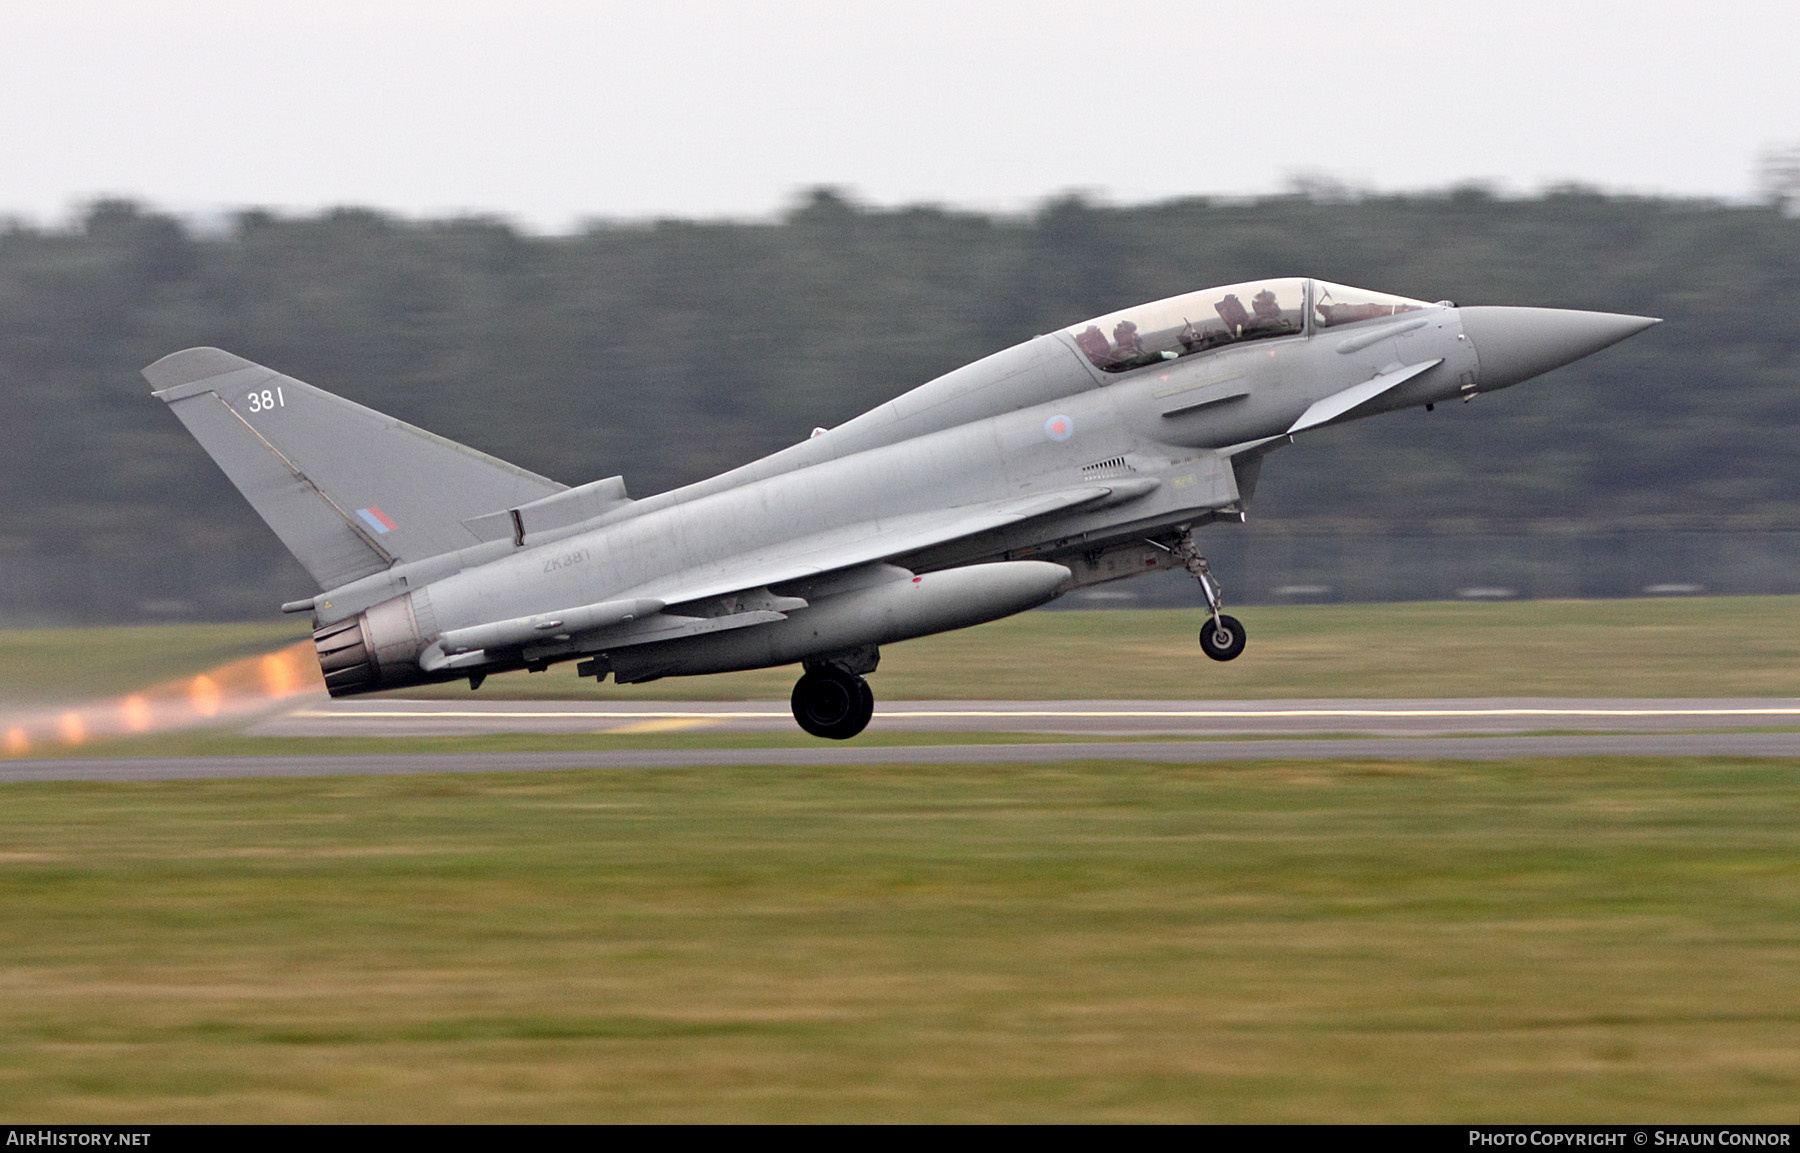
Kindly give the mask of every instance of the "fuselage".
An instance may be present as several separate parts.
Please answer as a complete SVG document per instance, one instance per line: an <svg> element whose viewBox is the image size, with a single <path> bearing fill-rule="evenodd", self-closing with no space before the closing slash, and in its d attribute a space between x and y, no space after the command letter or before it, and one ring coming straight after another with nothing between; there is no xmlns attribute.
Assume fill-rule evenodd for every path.
<svg viewBox="0 0 1800 1153"><path fill-rule="evenodd" d="M390 569L320 596L313 607L321 628L383 605L393 633L387 665L417 661L434 639L492 622L553 615L580 606L643 603L720 621L743 614L745 589L806 608L750 628L607 646L645 624L616 622L585 635L546 624L544 636L475 653L430 653L415 679L444 679L586 657L625 681L808 659L797 622L895 572L911 576L1027 557L1061 564L1070 574L1049 593L1169 566L1167 535L1218 519L1241 519L1264 454L1299 430L1505 387L1585 341L1581 355L1614 340L1571 321L1554 349L1492 348L1497 371L1483 372L1482 329L1511 331L1526 309L1458 309L1290 277L1190 293L1047 334L969 364L782 451L704 481L615 507L585 522L477 545ZM853 622L819 643L845 648ZM940 537L961 517L978 530ZM1012 517L1040 497L1049 512ZM890 629L863 645L901 639ZM1018 611L1003 595L991 607Z"/></svg>

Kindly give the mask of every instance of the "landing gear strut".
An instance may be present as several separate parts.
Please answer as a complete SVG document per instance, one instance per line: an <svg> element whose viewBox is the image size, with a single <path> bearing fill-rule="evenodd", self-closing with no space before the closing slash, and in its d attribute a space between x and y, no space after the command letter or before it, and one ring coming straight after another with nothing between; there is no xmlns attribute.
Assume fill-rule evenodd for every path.
<svg viewBox="0 0 1800 1153"><path fill-rule="evenodd" d="M1247 645L1247 634L1241 622L1222 611L1222 589L1204 557L1200 553L1191 531L1184 528L1173 553L1200 585L1212 618L1199 634L1199 643L1206 656L1217 661L1229 661L1241 654Z"/></svg>
<svg viewBox="0 0 1800 1153"><path fill-rule="evenodd" d="M802 729L813 736L837 740L849 739L861 733L873 716L874 696L867 682L863 677L834 664L822 664L809 667L794 687L791 700L793 715Z"/></svg>

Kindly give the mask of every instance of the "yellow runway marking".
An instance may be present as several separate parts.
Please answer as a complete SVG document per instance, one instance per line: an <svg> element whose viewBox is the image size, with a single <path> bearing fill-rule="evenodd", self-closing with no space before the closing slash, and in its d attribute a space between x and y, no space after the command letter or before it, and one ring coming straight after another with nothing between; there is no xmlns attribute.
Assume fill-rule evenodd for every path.
<svg viewBox="0 0 1800 1153"><path fill-rule="evenodd" d="M685 717L644 720L602 730L609 734L636 734L670 732L697 729L716 723L723 718L708 716L703 718Z"/></svg>

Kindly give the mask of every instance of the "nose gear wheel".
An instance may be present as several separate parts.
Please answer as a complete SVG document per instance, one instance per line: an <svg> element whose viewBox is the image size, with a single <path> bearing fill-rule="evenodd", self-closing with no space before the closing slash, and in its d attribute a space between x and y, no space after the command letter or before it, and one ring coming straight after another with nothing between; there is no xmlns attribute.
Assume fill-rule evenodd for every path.
<svg viewBox="0 0 1800 1153"><path fill-rule="evenodd" d="M1199 643L1206 656L1218 661L1229 661L1241 654L1246 646L1247 637L1244 626L1233 616L1221 614L1204 626L1199 635Z"/></svg>

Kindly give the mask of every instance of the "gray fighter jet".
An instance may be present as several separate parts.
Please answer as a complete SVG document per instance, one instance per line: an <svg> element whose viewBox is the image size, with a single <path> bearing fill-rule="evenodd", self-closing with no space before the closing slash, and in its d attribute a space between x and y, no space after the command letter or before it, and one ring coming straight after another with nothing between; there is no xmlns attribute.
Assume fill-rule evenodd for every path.
<svg viewBox="0 0 1800 1153"><path fill-rule="evenodd" d="M1266 453L1334 423L1504 388L1585 356L1657 323L1651 318L1593 312L1430 303L1308 279L1286 277L1204 290L1112 313L992 354L775 454L699 483L635 501L617 476L570 488L212 347L175 352L143 370L156 391L325 591L281 607L312 614L318 659L333 697L486 675L576 659L580 674L622 683L802 663L791 704L800 727L821 738L851 738L871 720L878 646L1005 617L1085 586L1177 567L1196 577L1210 613L1198 640L1208 657L1230 661L1245 649L1245 627L1228 614L1193 532L1210 522L1242 520Z"/></svg>

